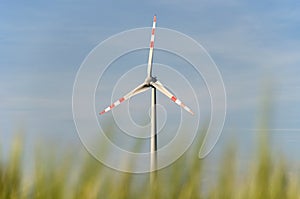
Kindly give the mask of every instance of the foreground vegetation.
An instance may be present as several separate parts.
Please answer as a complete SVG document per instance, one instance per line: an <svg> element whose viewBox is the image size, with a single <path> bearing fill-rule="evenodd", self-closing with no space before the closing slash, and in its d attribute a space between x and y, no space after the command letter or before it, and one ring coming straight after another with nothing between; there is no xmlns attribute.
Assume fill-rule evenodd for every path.
<svg viewBox="0 0 300 199"><path fill-rule="evenodd" d="M259 199L276 198L280 199L287 198L293 199L300 198L299 183L299 177L289 175L288 172L287 162L282 158L278 160L272 156L266 139L262 139L258 147L256 155L252 165L243 170L241 175L237 166L236 150L234 146L230 145L225 151L219 164L219 168L214 175L216 179L214 184L207 185L203 179L205 175L203 168L209 164L205 160L199 160L197 157L199 143L194 144L190 150L172 165L159 171L157 183L155 187L149 187L149 176L146 174L135 174L121 173L107 168L87 154L83 155L68 153L59 155L54 152L49 152L38 149L35 158L34 169L24 170L23 145L21 137L15 139L8 157L0 159L0 198L6 199L11 198L21 199L24 198L43 198L41 199L53 198L57 199L64 198L96 198L107 199L111 198L115 199L126 198L134 199L147 198L160 198L169 199L178 198L187 198L230 199L239 198L243 199L252 198ZM83 156L80 160L79 156Z"/></svg>

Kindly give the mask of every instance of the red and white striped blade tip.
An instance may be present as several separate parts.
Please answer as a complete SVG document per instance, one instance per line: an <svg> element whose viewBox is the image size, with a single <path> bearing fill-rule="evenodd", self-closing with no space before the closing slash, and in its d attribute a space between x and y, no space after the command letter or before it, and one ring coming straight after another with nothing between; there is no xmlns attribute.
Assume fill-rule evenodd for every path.
<svg viewBox="0 0 300 199"><path fill-rule="evenodd" d="M99 114L101 115L105 113L110 111L112 109L117 106L124 101L125 101L125 98L123 97L121 98L112 104L101 112Z"/></svg>
<svg viewBox="0 0 300 199"><path fill-rule="evenodd" d="M172 95L171 100L187 111L193 115L194 115L194 112L187 106L177 98L174 96L173 97Z"/></svg>

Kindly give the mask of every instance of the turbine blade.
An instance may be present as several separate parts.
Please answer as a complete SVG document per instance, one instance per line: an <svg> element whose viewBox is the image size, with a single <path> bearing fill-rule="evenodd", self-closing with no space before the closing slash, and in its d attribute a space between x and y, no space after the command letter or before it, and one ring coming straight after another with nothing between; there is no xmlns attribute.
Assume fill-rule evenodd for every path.
<svg viewBox="0 0 300 199"><path fill-rule="evenodd" d="M144 83L140 85L128 93L123 97L118 100L109 106L101 112L100 111L100 115L105 114L103 113L109 112L109 111L123 102L137 94L141 93L147 90L148 88L149 90L149 86L146 84Z"/></svg>
<svg viewBox="0 0 300 199"><path fill-rule="evenodd" d="M162 84L158 81L154 82L153 82L150 84L154 87L169 98L174 102L190 113L193 115L194 115L193 111L181 101L177 98L169 91L165 88L163 84Z"/></svg>
<svg viewBox="0 0 300 199"><path fill-rule="evenodd" d="M152 68L153 58L154 42L155 35L156 23L156 15L154 15L153 22L152 30L151 35L150 46L148 60L148 64L147 73L148 77L151 77L152 75Z"/></svg>

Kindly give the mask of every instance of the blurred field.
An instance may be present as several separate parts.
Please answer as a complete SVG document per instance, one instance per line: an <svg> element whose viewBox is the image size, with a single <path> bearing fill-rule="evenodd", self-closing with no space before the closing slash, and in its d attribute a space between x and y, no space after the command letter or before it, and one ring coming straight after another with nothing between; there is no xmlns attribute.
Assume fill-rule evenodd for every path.
<svg viewBox="0 0 300 199"><path fill-rule="evenodd" d="M22 153L23 149L22 137L16 137L12 145L8 159L1 156L0 163L0 198L6 199L11 198L19 199L28 198L39 198L43 199L52 198L58 199L63 198L84 198L119 199L126 198L130 199L151 198L180 198L184 199L191 198L195 199L200 198L215 199L232 199L236 198L245 199L249 198L262 199L272 198L273 199L293 199L300 198L300 185L299 176L292 176L288 174L288 170L287 163L283 157L276 161L271 154L267 136L263 136L259 142L256 155L249 170L245 171L243 175L240 175L237 168L236 146L230 145L224 149L224 153L216 175L216 183L208 187L203 180L203 166L210 164L203 160L199 160L197 157L200 141L194 144L190 150L172 165L158 172L157 187L149 187L149 176L146 174L135 174L121 173L108 168L104 166L86 153L82 154L69 153L63 154L58 154L51 149L46 151L47 147L38 149L34 159L34 168L31 174L24 175L24 161Z"/></svg>

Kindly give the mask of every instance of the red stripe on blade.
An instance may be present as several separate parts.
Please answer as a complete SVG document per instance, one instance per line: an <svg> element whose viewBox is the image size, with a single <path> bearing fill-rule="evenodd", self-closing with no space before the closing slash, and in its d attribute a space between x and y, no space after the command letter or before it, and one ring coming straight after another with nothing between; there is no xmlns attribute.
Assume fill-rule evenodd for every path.
<svg viewBox="0 0 300 199"><path fill-rule="evenodd" d="M172 96L171 100L175 102L177 99L175 96Z"/></svg>
<svg viewBox="0 0 300 199"><path fill-rule="evenodd" d="M150 43L150 48L153 48L154 46L154 42L152 40Z"/></svg>
<svg viewBox="0 0 300 199"><path fill-rule="evenodd" d="M100 111L100 115L104 114L105 112L105 111L104 109L101 113Z"/></svg>
<svg viewBox="0 0 300 199"><path fill-rule="evenodd" d="M122 98L119 99L120 103L124 101L125 100L123 96Z"/></svg>
<svg viewBox="0 0 300 199"><path fill-rule="evenodd" d="M156 22L156 14L153 19L154 22Z"/></svg>
<svg viewBox="0 0 300 199"><path fill-rule="evenodd" d="M154 35L155 33L155 28L152 28L152 33L150 34Z"/></svg>
<svg viewBox="0 0 300 199"><path fill-rule="evenodd" d="M115 107L115 105L113 104L111 105L110 106L111 109Z"/></svg>

